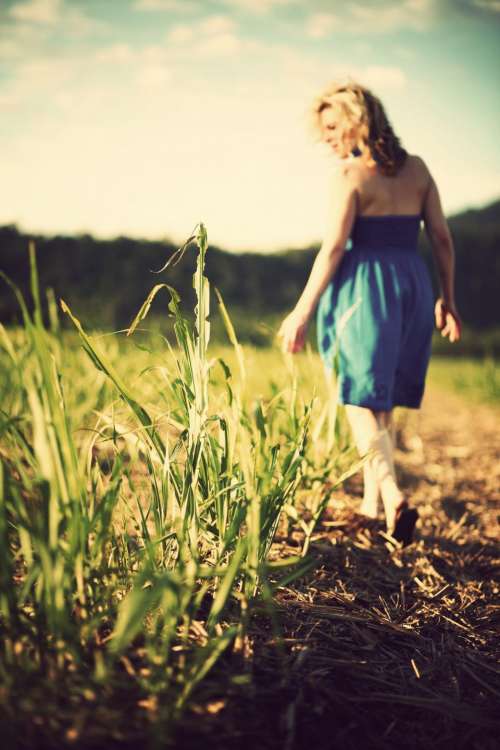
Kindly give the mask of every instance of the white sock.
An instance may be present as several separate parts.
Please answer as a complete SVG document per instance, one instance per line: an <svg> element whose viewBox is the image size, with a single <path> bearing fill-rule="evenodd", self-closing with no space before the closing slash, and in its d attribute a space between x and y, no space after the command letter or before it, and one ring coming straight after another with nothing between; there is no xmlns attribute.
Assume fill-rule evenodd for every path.
<svg viewBox="0 0 500 750"><path fill-rule="evenodd" d="M371 460L366 460L363 466L363 473L364 489L363 500L360 509L361 513L371 518L376 518L378 513L379 493L379 489L373 465Z"/></svg>
<svg viewBox="0 0 500 750"><path fill-rule="evenodd" d="M404 499L403 495L397 484L393 456L393 449L392 442L387 429L383 428L370 440L369 450L373 450L372 463L375 477L382 496L386 518L387 526L390 531L393 529L396 511Z"/></svg>
<svg viewBox="0 0 500 750"><path fill-rule="evenodd" d="M366 408L353 405L346 405L346 411L360 457L370 453L368 460L371 468L367 470L367 499L373 500L374 491L373 487L375 482L382 496L388 531L393 532L396 511L403 501L404 497L397 483L394 461L394 446L388 430L383 424L383 417Z"/></svg>

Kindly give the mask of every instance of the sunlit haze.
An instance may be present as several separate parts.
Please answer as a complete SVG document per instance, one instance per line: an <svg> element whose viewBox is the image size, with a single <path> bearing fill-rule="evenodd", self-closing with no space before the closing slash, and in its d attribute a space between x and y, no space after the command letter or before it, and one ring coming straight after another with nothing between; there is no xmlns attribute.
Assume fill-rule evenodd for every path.
<svg viewBox="0 0 500 750"><path fill-rule="evenodd" d="M419 0L338 2L317 0L29 0L0 0L0 224L15 223L24 231L50 233L91 233L101 238L125 235L183 241L200 219L206 223L210 242L230 250L302 247L321 240L327 208L327 182L336 158L311 139L305 116L312 97L334 77L348 75L368 85L379 95L405 148L424 157L437 181L446 213L479 206L500 197L500 151L497 138L500 119L500 0Z"/></svg>

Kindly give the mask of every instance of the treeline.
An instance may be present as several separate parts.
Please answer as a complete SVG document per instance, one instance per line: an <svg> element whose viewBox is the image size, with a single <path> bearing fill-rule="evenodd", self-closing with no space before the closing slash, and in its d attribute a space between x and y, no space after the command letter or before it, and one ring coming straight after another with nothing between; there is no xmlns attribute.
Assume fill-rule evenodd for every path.
<svg viewBox="0 0 500 750"><path fill-rule="evenodd" d="M0 267L27 295L29 274L27 248L29 239L33 239L36 245L40 280L43 288L52 287L57 298L63 297L87 327L120 329L128 326L153 284L163 281L176 288L181 296L186 314L194 307L192 280L196 258L196 247L192 243L180 262L157 276L150 270L159 269L177 248L171 243L119 237L110 241L98 240L89 235L48 237L28 235L10 225L0 227ZM318 245L300 250L291 250L272 253L232 253L210 246L206 261L206 272L210 282L220 290L227 306L238 318L276 317L293 307L305 284L318 249ZM471 329L482 331L500 326L498 295L500 276L500 200L482 209L466 211L448 218L456 252L456 290L457 302L465 324ZM13 295L4 284L0 296L0 320L5 323L19 322L19 311ZM436 275L428 242L422 230L419 242L437 291ZM166 300L161 298L154 302L153 312L165 314Z"/></svg>
<svg viewBox="0 0 500 750"><path fill-rule="evenodd" d="M119 237L111 241L97 240L90 235L49 237L26 235L13 226L0 227L0 267L26 294L29 287L28 241L33 238L36 246L40 282L43 288L52 287L57 298L63 297L88 326L120 328L128 325L154 284L164 282L175 288L181 296L183 308L188 315L195 301L192 279L196 263L196 244L189 245L180 262L157 275L150 271L160 269L177 248L171 243ZM302 289L314 260L316 248L268 255L253 253L235 254L210 246L206 259L206 273L211 283L219 289L228 308L242 308L250 315L265 315L279 312L294 305ZM0 320L10 324L20 319L14 296L4 287L0 295ZM153 311L164 312L166 304L161 297L153 305Z"/></svg>

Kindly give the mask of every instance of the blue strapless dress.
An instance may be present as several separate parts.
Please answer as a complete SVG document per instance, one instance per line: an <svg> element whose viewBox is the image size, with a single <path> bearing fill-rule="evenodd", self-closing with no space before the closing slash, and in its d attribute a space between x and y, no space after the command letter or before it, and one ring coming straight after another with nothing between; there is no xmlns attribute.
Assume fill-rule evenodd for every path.
<svg viewBox="0 0 500 750"><path fill-rule="evenodd" d="M332 280L321 296L317 311L318 348L326 367L332 370L338 353L339 403L359 405L375 410L388 410L396 406L419 408L423 396L426 374L429 362L434 321L434 303L432 286L426 265L417 249L421 215L385 215L381 216L358 216L355 220L344 256Z"/></svg>

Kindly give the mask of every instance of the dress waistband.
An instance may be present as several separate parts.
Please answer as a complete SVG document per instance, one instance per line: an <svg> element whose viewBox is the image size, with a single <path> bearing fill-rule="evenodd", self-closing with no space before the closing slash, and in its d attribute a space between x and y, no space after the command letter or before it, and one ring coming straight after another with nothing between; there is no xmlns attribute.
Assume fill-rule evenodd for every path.
<svg viewBox="0 0 500 750"><path fill-rule="evenodd" d="M354 222L351 233L351 246L353 250L360 248L367 249L380 249L387 248L400 249L404 251L417 251L421 217L421 215L385 215L383 216L357 216Z"/></svg>
<svg viewBox="0 0 500 750"><path fill-rule="evenodd" d="M374 242L373 240L361 242L347 242L346 250L350 252L356 252L360 251L378 253L383 255L385 253L394 253L411 254L418 253L418 246L414 243L404 243L395 240L384 240L384 242Z"/></svg>

